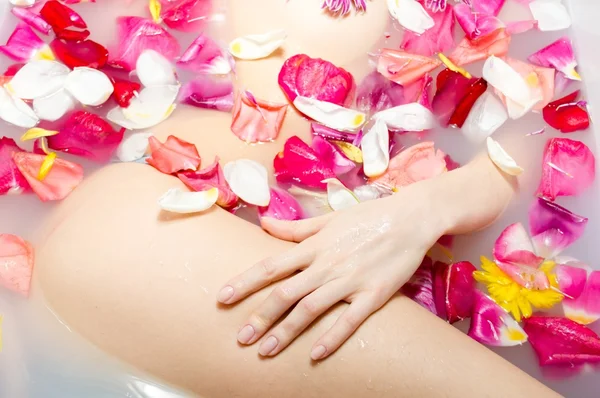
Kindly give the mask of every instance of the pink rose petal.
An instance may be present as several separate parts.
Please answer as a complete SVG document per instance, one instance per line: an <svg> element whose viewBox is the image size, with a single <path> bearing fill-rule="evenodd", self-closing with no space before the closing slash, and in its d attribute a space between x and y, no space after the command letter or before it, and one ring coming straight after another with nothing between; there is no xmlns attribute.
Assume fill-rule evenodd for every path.
<svg viewBox="0 0 600 398"><path fill-rule="evenodd" d="M200 34L183 54L177 62L177 66L183 69L189 70L195 73L212 74L228 74L231 70L231 63L230 59L225 52L221 49L217 43L204 34Z"/></svg>
<svg viewBox="0 0 600 398"><path fill-rule="evenodd" d="M311 147L323 163L334 172L334 174L338 177L356 168L357 166L352 160L348 159L338 147L320 136L314 136Z"/></svg>
<svg viewBox="0 0 600 398"><path fill-rule="evenodd" d="M506 0L473 0L471 1L473 8L474 12L481 14L496 16L499 14Z"/></svg>
<svg viewBox="0 0 600 398"><path fill-rule="evenodd" d="M436 314L442 319L447 320L446 295L446 289L447 285L445 276L446 276L449 264L440 261L436 261L432 267L433 289L433 298L436 310Z"/></svg>
<svg viewBox="0 0 600 398"><path fill-rule="evenodd" d="M45 46L45 44L26 23L19 23L9 38L6 45L0 45L0 52L18 62L26 62L33 58L37 52Z"/></svg>
<svg viewBox="0 0 600 398"><path fill-rule="evenodd" d="M569 295L573 298L565 297L562 304L566 317L579 323L585 325L590 324L600 319L600 271L594 271L588 275L585 269L571 267L563 265L560 272L557 275L559 279L559 286L565 287L567 292L576 293L581 287L581 291L579 295ZM582 270L585 275L581 284L581 276Z"/></svg>
<svg viewBox="0 0 600 398"><path fill-rule="evenodd" d="M541 110L553 100L555 89L555 73L554 69L536 66L523 62L519 60L507 57L505 61L527 81L530 76L535 73L539 87L540 87L543 98L533 109L537 110ZM496 90L496 93L502 101L506 104L506 97Z"/></svg>
<svg viewBox="0 0 600 398"><path fill-rule="evenodd" d="M180 171L189 170L197 170L201 163L201 159L198 153L196 146L171 135L169 136L164 144L160 143L154 136L150 136L149 143L151 153L150 157L146 159L147 163L163 173L168 174L172 174Z"/></svg>
<svg viewBox="0 0 600 398"><path fill-rule="evenodd" d="M565 296L563 300L563 307L567 300L573 301L579 297L583 291L585 287L588 275L588 271L584 268L577 267L566 264L561 264L556 267L556 273L559 289Z"/></svg>
<svg viewBox="0 0 600 398"><path fill-rule="evenodd" d="M304 219L304 213L302 208L296 199L289 193L281 188L271 187L270 196L270 201L268 207L259 207L259 213L260 217L268 217L280 220L292 221Z"/></svg>
<svg viewBox="0 0 600 398"><path fill-rule="evenodd" d="M6 137L0 137L0 195L11 194L19 194L30 190L29 184L25 178L18 169L12 157L14 153L23 152L23 150L17 146L14 140Z"/></svg>
<svg viewBox="0 0 600 398"><path fill-rule="evenodd" d="M579 194L588 188L593 183L595 176L595 158L592 152L584 143L566 138L553 138L547 141L544 153L541 181L537 191L537 195L553 201L559 196L574 196Z"/></svg>
<svg viewBox="0 0 600 398"><path fill-rule="evenodd" d="M99 162L108 162L112 157L123 138L124 130L115 131L110 124L97 115L84 111L76 111L69 116L59 130L59 134L47 137L48 147L55 150L87 158Z"/></svg>
<svg viewBox="0 0 600 398"><path fill-rule="evenodd" d="M343 16L347 14L352 10L352 6L358 11L364 12L366 9L366 0L324 0L321 8L327 10L333 14Z"/></svg>
<svg viewBox="0 0 600 398"><path fill-rule="evenodd" d="M378 72L393 82L403 85L407 85L417 81L441 65L441 61L437 59L409 53L404 51L389 49L382 49L379 56L377 68Z"/></svg>
<svg viewBox="0 0 600 398"><path fill-rule="evenodd" d="M357 98L356 102L358 110L370 114L374 114L380 111L404 104L405 102L404 88L400 85L391 81L378 72L374 71L365 77L358 86L357 93Z"/></svg>
<svg viewBox="0 0 600 398"><path fill-rule="evenodd" d="M314 150L310 147L297 136L293 136L286 141L283 151L276 155L274 159L274 164L275 176L278 182L283 183L293 183L302 185L308 187L325 189L326 185L323 181L330 178L335 178L334 172L319 157Z"/></svg>
<svg viewBox="0 0 600 398"><path fill-rule="evenodd" d="M472 312L475 289L476 283L473 277L473 272L477 270L471 262L466 261L450 264L444 274L445 288L446 296L445 300L447 317L450 324L470 317Z"/></svg>
<svg viewBox="0 0 600 398"><path fill-rule="evenodd" d="M204 29L210 18L212 10L212 0L179 0L173 1L163 2L163 7L161 11L160 18L169 28L185 32L198 32Z"/></svg>
<svg viewBox="0 0 600 398"><path fill-rule="evenodd" d="M177 176L187 187L196 192L208 190L212 188L217 188L219 191L219 195L216 203L223 208L229 208L235 206L238 202L238 197L230 188L225 178L217 157L213 164L206 168L196 171L187 171L178 173Z"/></svg>
<svg viewBox="0 0 600 398"><path fill-rule="evenodd" d="M521 34L537 28L537 20L524 20L522 21L515 21L507 23L506 32L511 35Z"/></svg>
<svg viewBox="0 0 600 398"><path fill-rule="evenodd" d="M412 53L427 56L431 56L439 52L445 52L450 50L455 47L454 36L454 26L455 24L453 7L446 7L444 11L438 12L427 11L435 23L434 27L425 31L423 34L419 35L409 30L405 31L402 42L400 47L406 51Z"/></svg>
<svg viewBox="0 0 600 398"><path fill-rule="evenodd" d="M45 21L41 16L31 11L30 9L21 7L12 7L11 11L12 14L31 27L46 35L52 30L52 26Z"/></svg>
<svg viewBox="0 0 600 398"><path fill-rule="evenodd" d="M234 106L231 130L236 136L247 143L268 142L275 140L278 136L286 114L288 106L287 104L278 104L256 99L250 92L240 92Z"/></svg>
<svg viewBox="0 0 600 398"><path fill-rule="evenodd" d="M32 189L42 201L52 201L61 200L68 196L79 184L83 179L83 168L79 165L59 158L55 159L54 163L47 176L42 182L38 178L39 171L45 159L45 155L32 154L32 153L19 152L13 154L13 158L21 174L26 178Z"/></svg>
<svg viewBox="0 0 600 398"><path fill-rule="evenodd" d="M314 137L319 136L327 140L332 140L341 141L349 143L354 143L358 137L362 132L362 130L357 133L345 132L339 131L317 123L313 122L311 125L311 131ZM353 145L358 146L357 143Z"/></svg>
<svg viewBox="0 0 600 398"><path fill-rule="evenodd" d="M556 69L561 72L569 78L575 80L580 80L579 76L575 70L577 63L571 41L568 37L563 37L543 48L529 57L528 60L533 64Z"/></svg>
<svg viewBox="0 0 600 398"><path fill-rule="evenodd" d="M494 15L479 12L472 9L471 7L464 3L460 3L454 6L454 13L459 24L465 33L467 38L473 41L491 34L497 30L505 27L502 21Z"/></svg>
<svg viewBox="0 0 600 398"><path fill-rule="evenodd" d="M588 363L600 363L600 338L591 330L569 319L554 317L533 316L523 320L523 327L528 336L529 340L537 355L540 366L559 365L573 366Z"/></svg>
<svg viewBox="0 0 600 398"><path fill-rule="evenodd" d="M34 250L31 244L18 236L7 234L0 234L0 285L8 289L16 292L26 297L29 295L31 281L34 264Z"/></svg>
<svg viewBox="0 0 600 398"><path fill-rule="evenodd" d="M213 109L221 111L228 112L233 109L234 104L233 83L228 79L202 75L198 75L192 80L183 85L179 94L179 101L186 104L200 108Z"/></svg>
<svg viewBox="0 0 600 398"><path fill-rule="evenodd" d="M434 314L438 316L433 296L433 278L432 271L433 265L430 257L425 257L422 263L410 280L402 287L401 292L406 296Z"/></svg>
<svg viewBox="0 0 600 398"><path fill-rule="evenodd" d="M491 56L503 57L507 54L511 38L504 29L499 29L490 34L480 38L476 41L472 41L465 37L459 44L449 57L452 62L459 66L461 66L486 59Z"/></svg>

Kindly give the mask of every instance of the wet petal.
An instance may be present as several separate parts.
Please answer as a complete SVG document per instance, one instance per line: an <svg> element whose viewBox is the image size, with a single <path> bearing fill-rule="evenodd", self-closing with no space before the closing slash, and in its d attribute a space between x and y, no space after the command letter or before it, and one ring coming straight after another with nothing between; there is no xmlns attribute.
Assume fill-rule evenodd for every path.
<svg viewBox="0 0 600 398"><path fill-rule="evenodd" d="M20 69L6 86L14 95L22 99L34 99L50 95L57 92L62 88L69 73L69 69L62 64L55 61L40 60L30 62Z"/></svg>
<svg viewBox="0 0 600 398"><path fill-rule="evenodd" d="M212 188L206 191L194 192L184 191L178 188L174 188L168 190L164 195L159 198L158 204L161 209L169 212L183 214L190 214L202 212L208 210L216 203L218 196L218 188Z"/></svg>
<svg viewBox="0 0 600 398"><path fill-rule="evenodd" d="M433 142L424 142L408 148L401 152L390 160L389 166L387 172L380 177L371 180L370 184L380 185L394 189L409 185L413 183L431 178L441 174L446 171L445 154L439 150L435 150Z"/></svg>
<svg viewBox="0 0 600 398"><path fill-rule="evenodd" d="M581 80L580 76L575 69L578 65L575 56L571 41L568 37L563 37L531 55L528 59L531 63L545 67L554 68L560 71L568 78L574 80Z"/></svg>
<svg viewBox="0 0 600 398"><path fill-rule="evenodd" d="M433 112L437 117L441 125L445 127L449 125L451 120L455 122L458 127L462 126L471 109L477 100L487 89L487 84L484 79L470 78L466 78L462 74L445 69L437 76L437 90L432 103Z"/></svg>
<svg viewBox="0 0 600 398"><path fill-rule="evenodd" d="M8 289L27 297L29 294L34 263L34 250L32 245L23 239L15 235L5 234L0 234L0 285Z"/></svg>
<svg viewBox="0 0 600 398"><path fill-rule="evenodd" d="M507 23L506 31L509 35L513 35L520 34L527 32L537 27L537 21L533 20L524 20L522 21L515 21Z"/></svg>
<svg viewBox="0 0 600 398"><path fill-rule="evenodd" d="M600 319L600 271L594 271L589 274L581 292L576 298L565 298L563 301L563 307L566 317L574 321L584 325L590 324ZM572 286L577 288L582 285L577 273L575 280L571 279ZM581 269L574 268L580 273ZM571 276L574 276L572 271Z"/></svg>
<svg viewBox="0 0 600 398"><path fill-rule="evenodd" d="M301 96L329 102L342 106L349 105L348 102L352 100L351 93L354 88L354 80L351 74L345 70L336 66L328 61L316 58L311 58L304 54L298 54L286 60L279 74L278 81L280 86L290 101L294 101L297 96Z"/></svg>
<svg viewBox="0 0 600 398"><path fill-rule="evenodd" d="M212 188L217 188L219 191L219 196L216 203L223 208L229 208L236 205L238 202L238 197L231 189L226 180L217 157L212 165L197 171L190 171L178 173L177 175L182 182L189 188L194 191L203 191Z"/></svg>
<svg viewBox="0 0 600 398"><path fill-rule="evenodd" d="M131 133L123 139L116 150L116 157L122 162L133 162L143 158L148 150L149 144L149 139L152 135L152 133L146 132Z"/></svg>
<svg viewBox="0 0 600 398"><path fill-rule="evenodd" d="M430 28L434 27L435 23L434 21L419 2L415 0L387 0L388 9L392 17L398 21L405 29L412 31L418 34L422 34Z"/></svg>
<svg viewBox="0 0 600 398"><path fill-rule="evenodd" d="M417 132L432 129L435 125L435 117L431 111L419 103L412 103L408 104L402 105L376 113L373 117L374 120L380 120L384 121L390 130L399 131L404 131Z"/></svg>
<svg viewBox="0 0 600 398"><path fill-rule="evenodd" d="M141 86L139 83L128 81L126 80L114 79L114 88L113 97L120 107L125 108L129 107L131 101L140 90Z"/></svg>
<svg viewBox="0 0 600 398"><path fill-rule="evenodd" d="M274 164L275 176L278 182L283 183L297 183L307 187L325 189L326 185L323 181L330 178L335 178L334 172L317 154L313 149L296 136L292 136L286 141L283 151L276 155L274 159Z"/></svg>
<svg viewBox="0 0 600 398"><path fill-rule="evenodd" d="M8 92L4 87L0 87L0 119L19 127L28 128L34 127L40 121L32 109L22 100Z"/></svg>
<svg viewBox="0 0 600 398"><path fill-rule="evenodd" d="M390 158L390 154L389 150L390 146L389 134L386 123L383 119L377 119L374 125L364 136L361 145L362 152L363 154L364 172L367 177L377 177L385 173L389 165Z"/></svg>
<svg viewBox="0 0 600 398"><path fill-rule="evenodd" d="M124 131L115 131L110 124L97 115L84 111L77 111L70 115L61 128L59 134L51 136L47 138L48 146L52 149L75 155L84 157L99 162L108 162L121 142L123 138Z"/></svg>
<svg viewBox="0 0 600 398"><path fill-rule="evenodd" d="M19 171L12 157L13 153L22 152L23 150L19 148L13 139L5 137L0 137L0 195L11 194L20 194L30 190L28 182Z"/></svg>
<svg viewBox="0 0 600 398"><path fill-rule="evenodd" d="M493 14L482 13L474 9L470 6L464 3L459 3L454 6L454 13L459 24L465 33L468 39L474 41L480 38L492 34L497 30L505 27L504 23Z"/></svg>
<svg viewBox="0 0 600 398"><path fill-rule="evenodd" d="M213 6L211 0L183 0L176 2L163 2L162 11L160 15L161 19L169 28L185 32L197 32L203 30L210 19Z"/></svg>
<svg viewBox="0 0 600 398"><path fill-rule="evenodd" d="M579 95L579 91L570 94L565 97L550 103L543 109L544 120L552 127L564 133L569 133L587 129L590 125L590 118L585 105L581 102L577 101Z"/></svg>
<svg viewBox="0 0 600 398"><path fill-rule="evenodd" d="M509 45L512 37L506 33L505 29L499 29L494 32L475 41L472 41L467 38L463 39L449 57L452 62L459 66L461 66L483 60L491 56L501 57L505 56L508 52Z"/></svg>
<svg viewBox="0 0 600 398"><path fill-rule="evenodd" d="M268 207L259 207L259 213L260 217L268 217L283 220L292 221L304 219L304 213L302 208L296 199L291 194L284 190L276 187L271 187L270 196L270 202Z"/></svg>
<svg viewBox="0 0 600 398"><path fill-rule="evenodd" d="M14 7L11 10L12 14L31 27L46 35L49 33L52 28L52 26L45 21L41 16L33 12L26 8Z"/></svg>
<svg viewBox="0 0 600 398"><path fill-rule="evenodd" d="M343 175L358 166L351 160L346 157L341 149L337 146L319 136L314 137L311 147L314 151L321 161L323 163L334 172L336 176Z"/></svg>
<svg viewBox="0 0 600 398"><path fill-rule="evenodd" d="M144 50L140 55L136 63L136 72L139 79L143 86L148 87L156 86L175 85L177 84L177 79L175 74L175 70L171 62L159 53L153 50Z"/></svg>
<svg viewBox="0 0 600 398"><path fill-rule="evenodd" d="M128 129L146 129L154 126L160 123L170 116L175 108L174 103L177 97L179 90L179 86L155 86L145 88L132 100L128 108L117 107L108 112L107 117L110 121Z"/></svg>
<svg viewBox="0 0 600 398"><path fill-rule="evenodd" d="M426 56L431 56L439 52L445 52L455 48L454 35L454 29L455 23L453 9L452 7L446 7L444 11L438 12L428 12L434 22L434 26L422 34L417 34L409 30L404 33L403 40L400 47L409 52Z"/></svg>
<svg viewBox="0 0 600 398"><path fill-rule="evenodd" d="M285 30L274 30L261 34L248 35L236 38L229 45L229 51L235 58L246 60L255 60L268 57L280 47L283 45L287 37Z"/></svg>
<svg viewBox="0 0 600 398"><path fill-rule="evenodd" d="M41 17L49 24L53 27L54 32L58 34L68 28L73 27L82 29L86 29L87 25L81 16L72 9L57 1L52 0L45 3L40 12Z"/></svg>
<svg viewBox="0 0 600 398"><path fill-rule="evenodd" d="M407 85L418 80L441 65L441 61L436 58L427 57L410 53L403 51L388 49L382 49L378 59L377 69L383 76L396 83L403 85Z"/></svg>
<svg viewBox="0 0 600 398"><path fill-rule="evenodd" d="M239 138L247 143L268 142L275 140L278 136L286 114L288 105L286 104L278 104L256 99L253 95L248 92L240 92L236 101L233 111L233 118L231 128L232 132Z"/></svg>
<svg viewBox="0 0 600 398"><path fill-rule="evenodd" d="M356 131L362 127L366 120L366 114L328 102L318 100L311 98L301 96L297 96L293 103L296 108L302 113L308 117L328 127L342 131Z"/></svg>
<svg viewBox="0 0 600 398"><path fill-rule="evenodd" d="M232 70L230 59L214 41L204 34L200 34L183 54L176 64L183 69L189 70L199 74L211 74L224 75L229 74Z"/></svg>
<svg viewBox="0 0 600 398"><path fill-rule="evenodd" d="M163 173L170 174L185 170L197 170L201 162L200 156L195 145L171 135L167 139L165 143L163 144L153 136L149 137L149 141L151 156L145 161L152 166Z"/></svg>
<svg viewBox="0 0 600 398"><path fill-rule="evenodd" d="M213 78L209 76L198 75L194 80L189 81L181 88L179 96L179 101L186 104L201 108L212 109L227 112L231 111L234 106L233 84L229 79Z"/></svg>
<svg viewBox="0 0 600 398"><path fill-rule="evenodd" d="M432 313L438 315L433 296L433 280L432 269L433 265L430 257L425 257L422 263L411 278L401 289L402 294L408 297Z"/></svg>
<svg viewBox="0 0 600 398"><path fill-rule="evenodd" d="M529 7L532 13L533 17L537 22L538 28L541 31L552 31L568 29L571 25L571 18L566 7L562 4L562 0L535 0L529 3Z"/></svg>
<svg viewBox="0 0 600 398"><path fill-rule="evenodd" d="M308 190L292 185L288 191L291 194L297 199L304 212L305 218L317 217L321 215L327 214L333 211L329 206L326 192Z"/></svg>
<svg viewBox="0 0 600 398"><path fill-rule="evenodd" d="M27 180L33 190L42 201L51 201L62 200L72 192L79 184L83 179L83 169L80 165L61 159L55 160L52 167L46 177L41 182L37 177L46 157L47 156L22 152L12 154L13 158L19 170Z"/></svg>
<svg viewBox="0 0 600 398"><path fill-rule="evenodd" d="M487 139L487 146L488 154L493 163L505 173L514 176L520 175L524 171L506 151L501 147L499 143L494 140L489 136Z"/></svg>
<svg viewBox="0 0 600 398"><path fill-rule="evenodd" d="M114 89L113 85L109 78L102 72L95 69L84 67L80 67L74 69L68 76L65 82L65 89L78 101L84 105L91 106L97 106L101 105L107 101L113 93Z"/></svg>
<svg viewBox="0 0 600 398"><path fill-rule="evenodd" d="M554 365L565 365L570 367L586 363L595 363L600 362L600 339L596 333L586 327L568 319L553 317L534 316L523 321L524 330L528 334L529 340L536 353L541 366Z"/></svg>
<svg viewBox="0 0 600 398"><path fill-rule="evenodd" d="M241 199L247 203L258 206L268 206L270 202L270 191L268 183L268 174L266 168L257 162L247 159L240 159L226 164L223 169L225 178L233 192Z"/></svg>
<svg viewBox="0 0 600 398"><path fill-rule="evenodd" d="M536 193L538 196L546 198L553 201L559 196L574 196L579 194L588 188L593 183L595 176L595 159L594 155L588 147L582 142L563 138L552 138L547 142L544 153L541 182Z"/></svg>
<svg viewBox="0 0 600 398"><path fill-rule="evenodd" d="M508 120L508 115L502 102L489 92L486 92L476 101L462 128L462 132L471 142L478 143L484 141L490 136Z"/></svg>
<svg viewBox="0 0 600 398"><path fill-rule="evenodd" d="M548 201L542 198L536 198L529 211L529 219L530 229L536 253L545 258L553 258L576 241L583 235L588 219L575 214L564 208L554 203Z"/></svg>
<svg viewBox="0 0 600 398"><path fill-rule="evenodd" d="M338 179L332 178L334 179L328 179L325 181L327 185L327 191L328 203L332 210L337 211L343 210L347 208L351 207L360 203L354 192L345 187Z"/></svg>
<svg viewBox="0 0 600 398"><path fill-rule="evenodd" d="M80 67L101 68L105 65L108 59L108 50L103 46L91 40L87 40L79 42L65 42L55 38L50 44L51 49L58 59L70 68Z"/></svg>
<svg viewBox="0 0 600 398"><path fill-rule="evenodd" d="M352 4L356 10L364 12L366 9L366 0L324 0L321 8L326 10L330 12L335 15L339 15L344 16L348 14L351 10Z"/></svg>
<svg viewBox="0 0 600 398"><path fill-rule="evenodd" d="M573 263L562 264L562 263L556 267L556 273L559 289L565 296L562 303L564 309L566 304L570 305L576 299L581 295L585 287L588 277L588 269L572 265Z"/></svg>
<svg viewBox="0 0 600 398"><path fill-rule="evenodd" d="M527 83L531 91L531 98L541 98L541 100L532 108L536 110L542 110L545 106L549 104L554 96L555 90L555 69L536 66L511 58L505 58L506 63L521 75ZM529 111L528 107L519 106L508 100L501 94L499 94L502 100L506 102L508 107L511 118L517 118L525 114ZM516 115L511 115L511 106L517 111Z"/></svg>
<svg viewBox="0 0 600 398"><path fill-rule="evenodd" d="M473 272L477 270L471 262L466 261L451 264L447 267L444 273L445 298L446 314L449 323L454 323L467 318L471 317L474 301L475 287L476 283L473 277Z"/></svg>
<svg viewBox="0 0 600 398"><path fill-rule="evenodd" d="M148 19L137 17L118 17L117 24L119 42L117 56L112 62L130 71L134 69L138 58L144 50L154 50L172 62L180 53L180 47L178 42L175 38L159 25Z"/></svg>
<svg viewBox="0 0 600 398"><path fill-rule="evenodd" d="M60 90L48 96L37 98L33 100L33 108L36 114L41 120L54 121L58 120L71 110L76 106L75 100L68 91L64 89L60 89Z"/></svg>
<svg viewBox="0 0 600 398"><path fill-rule="evenodd" d="M311 131L314 136L319 136L327 140L333 140L340 141L348 143L352 143L357 137L359 133L352 133L339 131L322 125L317 123L311 123Z"/></svg>
<svg viewBox="0 0 600 398"><path fill-rule="evenodd" d="M490 298L480 291L476 290L471 323L468 333L469 336L480 343L492 346L500 346L504 347L520 345L527 341L527 335L518 323L501 307Z"/></svg>
<svg viewBox="0 0 600 398"><path fill-rule="evenodd" d="M26 62L35 57L39 53L44 51L46 52L40 55L48 54L48 50L46 44L33 31L29 26L24 23L19 23L7 41L6 45L0 45L0 53L3 53L17 62Z"/></svg>
<svg viewBox="0 0 600 398"><path fill-rule="evenodd" d="M372 114L396 106L404 104L405 102L404 88L400 85L391 81L378 72L374 71L365 77L358 86L356 103L359 110L368 114Z"/></svg>

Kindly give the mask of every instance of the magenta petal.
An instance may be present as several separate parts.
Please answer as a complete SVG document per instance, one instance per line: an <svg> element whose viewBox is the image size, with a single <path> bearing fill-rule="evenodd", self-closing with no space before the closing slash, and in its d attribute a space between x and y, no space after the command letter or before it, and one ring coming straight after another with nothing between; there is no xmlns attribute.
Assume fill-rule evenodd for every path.
<svg viewBox="0 0 600 398"><path fill-rule="evenodd" d="M474 300L470 328L468 332L469 336L480 343L492 346L501 346L505 347L518 345L523 343L527 340L527 336L523 330L515 320L501 307L485 294L478 290L474 290Z"/></svg>
<svg viewBox="0 0 600 398"><path fill-rule="evenodd" d="M432 103L433 112L442 126L446 127L460 104L470 91L473 84L477 82L478 78L465 78L462 74L445 69L438 76L436 93Z"/></svg>
<svg viewBox="0 0 600 398"><path fill-rule="evenodd" d="M446 7L444 11L438 12L427 11L435 23L434 27L419 35L409 30L405 31L402 43L400 47L409 52L421 55L430 56L440 52L447 52L455 47L454 34L454 26L455 24L453 7Z"/></svg>
<svg viewBox="0 0 600 398"><path fill-rule="evenodd" d="M209 19L212 9L212 0L178 0L178 1L166 3L173 5L170 7L164 6L160 16L162 20L169 28L185 32L198 32L203 30Z"/></svg>
<svg viewBox="0 0 600 398"><path fill-rule="evenodd" d="M547 142L544 153L541 181L537 191L537 195L553 201L559 196L575 196L587 189L593 183L595 176L595 157L591 150L582 142L565 138L552 138Z"/></svg>
<svg viewBox="0 0 600 398"><path fill-rule="evenodd" d="M533 316L524 320L524 330L528 334L529 340L537 355L541 366L554 365L564 365L571 366L589 363L600 363L600 339L597 334L588 328L568 319L555 317Z"/></svg>
<svg viewBox="0 0 600 398"><path fill-rule="evenodd" d="M563 37L538 51L530 56L528 60L533 64L545 67L556 69L572 79L579 80L579 77L575 70L577 63L571 41L568 37Z"/></svg>
<svg viewBox="0 0 600 398"><path fill-rule="evenodd" d="M30 190L29 184L25 178L18 169L13 159L13 153L24 152L21 148L19 148L13 139L5 137L0 137L0 195L11 194L18 194Z"/></svg>
<svg viewBox="0 0 600 398"><path fill-rule="evenodd" d="M569 300L573 301L580 296L584 289L587 279L587 270L583 268L573 267L573 266L561 264L556 269L556 274L559 286L559 290L566 296L563 301L563 305Z"/></svg>
<svg viewBox="0 0 600 398"><path fill-rule="evenodd" d="M347 158L339 148L325 139L319 136L315 136L311 146L312 148L323 163L334 172L336 176L343 175L358 166L351 160Z"/></svg>
<svg viewBox="0 0 600 398"><path fill-rule="evenodd" d="M174 60L180 53L180 47L178 41L162 27L148 19L137 17L121 17L117 18L118 38L119 41L118 46L117 58L111 61L129 71L134 70L139 55L145 50L150 49L159 53L170 60Z"/></svg>
<svg viewBox="0 0 600 398"><path fill-rule="evenodd" d="M449 264L438 261L433 264L432 270L433 290L433 299L435 306L437 315L444 320L448 319L446 302L447 303L447 289L446 277L448 273Z"/></svg>
<svg viewBox="0 0 600 398"><path fill-rule="evenodd" d="M430 257L425 257L422 263L409 281L401 289L402 294L408 297L429 311L436 315L438 314L436 308L433 296L433 288L432 261Z"/></svg>
<svg viewBox="0 0 600 398"><path fill-rule="evenodd" d="M204 34L200 34L183 54L177 62L177 66L183 69L189 70L195 73L212 74L227 74L232 71L230 59L217 43Z"/></svg>
<svg viewBox="0 0 600 398"><path fill-rule="evenodd" d="M332 140L341 141L349 143L354 143L359 135L362 131L358 133L342 132L317 123L312 122L311 125L311 131L314 136L319 136L327 140ZM356 146L360 145L354 144Z"/></svg>
<svg viewBox="0 0 600 398"><path fill-rule="evenodd" d="M52 26L45 21L40 15L34 13L27 8L19 7L13 7L11 10L12 14L31 27L46 35L52 30Z"/></svg>
<svg viewBox="0 0 600 398"><path fill-rule="evenodd" d="M497 16L500 12L506 0L473 0L472 3L474 12L480 14L484 14L488 15Z"/></svg>
<svg viewBox="0 0 600 398"><path fill-rule="evenodd" d="M270 202L268 207L259 207L259 213L260 217L268 217L283 220L292 221L304 219L303 209L295 198L288 192L280 188L272 187L270 193Z"/></svg>
<svg viewBox="0 0 600 398"><path fill-rule="evenodd" d="M0 45L0 52L19 62L28 62L45 44L26 23L19 23L9 38L6 45Z"/></svg>
<svg viewBox="0 0 600 398"><path fill-rule="evenodd" d="M294 183L309 187L325 189L326 185L323 180L336 177L333 171L319 157L314 150L310 147L297 136L293 136L286 141L283 151L276 155L274 159L274 166L275 176L278 182L283 183Z"/></svg>
<svg viewBox="0 0 600 398"><path fill-rule="evenodd" d="M229 79L203 75L198 75L195 79L188 82L181 89L179 95L179 101L186 104L201 108L212 109L228 112L232 110L234 103L233 84Z"/></svg>
<svg viewBox="0 0 600 398"><path fill-rule="evenodd" d="M52 149L91 159L98 162L108 162L123 139L124 129L119 131L115 131L110 124L97 115L84 111L77 111L70 115L57 135L47 137L48 145Z"/></svg>
<svg viewBox="0 0 600 398"><path fill-rule="evenodd" d="M459 3L454 8L454 13L459 24L469 40L476 40L482 37L485 37L497 30L504 27L504 25L494 14L483 13L472 10L469 6L463 3Z"/></svg>
<svg viewBox="0 0 600 398"><path fill-rule="evenodd" d="M575 298L565 298L563 301L563 307L566 317L581 324L590 324L600 319L600 271L592 271L587 279L579 296ZM577 271L570 270L571 282L572 289L568 290L573 291L581 286L580 281L581 274L575 274L575 271L580 273L581 269L576 269ZM564 277L565 270L562 272Z"/></svg>
<svg viewBox="0 0 600 398"><path fill-rule="evenodd" d="M524 20L522 21L515 21L507 23L506 32L510 35L522 34L533 29L537 27L537 20Z"/></svg>
<svg viewBox="0 0 600 398"><path fill-rule="evenodd" d="M230 188L226 180L218 159L217 157L212 165L203 169L195 171L185 171L177 174L178 178L190 189L197 192L208 190L212 188L217 188L219 192L217 202L218 205L224 208L230 208L234 206L238 203L238 197Z"/></svg>
<svg viewBox="0 0 600 398"><path fill-rule="evenodd" d="M533 243L537 254L545 258L554 258L562 251L580 238L584 231L588 221L588 219L575 214L564 208L554 203L538 197L534 202L529 211L529 220Z"/></svg>
<svg viewBox="0 0 600 398"><path fill-rule="evenodd" d="M391 81L375 70L362 80L358 87L356 103L358 110L369 114L373 114L405 103L404 88L400 85Z"/></svg>
<svg viewBox="0 0 600 398"><path fill-rule="evenodd" d="M475 289L476 283L473 277L473 272L477 270L471 262L465 261L464 262L454 263L447 268L445 277L446 305L446 311L449 323L453 323L470 317L472 312Z"/></svg>

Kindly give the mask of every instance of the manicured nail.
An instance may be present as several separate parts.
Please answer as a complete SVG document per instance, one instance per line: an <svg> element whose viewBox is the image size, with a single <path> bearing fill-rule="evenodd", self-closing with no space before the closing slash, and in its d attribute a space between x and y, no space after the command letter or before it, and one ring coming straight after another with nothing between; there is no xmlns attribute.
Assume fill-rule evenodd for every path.
<svg viewBox="0 0 600 398"><path fill-rule="evenodd" d="M320 345L316 347L311 351L311 358L316 361L317 360L321 359L326 353L327 350L326 349L323 345Z"/></svg>
<svg viewBox="0 0 600 398"><path fill-rule="evenodd" d="M250 325L245 325L239 332L237 338L240 343L244 344L248 344L254 336L255 332L254 328Z"/></svg>
<svg viewBox="0 0 600 398"><path fill-rule="evenodd" d="M276 337L272 336L270 336L262 343L259 349L259 354L262 356L266 356L270 354L277 346L278 345L278 341Z"/></svg>
<svg viewBox="0 0 600 398"><path fill-rule="evenodd" d="M217 296L217 300L222 303L226 303L233 297L234 293L234 289L230 286L225 286L225 287L221 289Z"/></svg>

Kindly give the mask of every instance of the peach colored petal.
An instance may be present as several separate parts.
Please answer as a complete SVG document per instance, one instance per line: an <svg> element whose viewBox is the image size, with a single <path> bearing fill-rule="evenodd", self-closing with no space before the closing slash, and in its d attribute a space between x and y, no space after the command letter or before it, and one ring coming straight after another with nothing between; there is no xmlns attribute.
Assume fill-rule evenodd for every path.
<svg viewBox="0 0 600 398"><path fill-rule="evenodd" d="M149 164L165 174L170 174L186 170L197 170L201 163L201 159L197 150L196 146L188 142L181 140L174 136L169 136L164 144L152 136L148 138L151 151L151 156L145 161Z"/></svg>
<svg viewBox="0 0 600 398"><path fill-rule="evenodd" d="M552 101L554 96L555 82L555 69L537 66L512 58L507 57L503 59L527 81L530 81L532 73L536 73L538 85L541 90L544 99L533 108L535 110L541 110ZM496 93L506 106L506 97L496 90Z"/></svg>
<svg viewBox="0 0 600 398"><path fill-rule="evenodd" d="M377 68L378 72L390 80L401 85L406 85L415 82L442 64L438 59L409 53L404 51L389 49L383 49L379 57Z"/></svg>
<svg viewBox="0 0 600 398"><path fill-rule="evenodd" d="M0 285L23 295L27 297L29 293L32 274L34 263L34 250L30 243L17 236L8 234L0 234Z"/></svg>
<svg viewBox="0 0 600 398"><path fill-rule="evenodd" d="M485 37L483 37L475 41L464 38L449 57L452 62L458 66L460 66L483 60L493 55L500 57L507 55L509 45L512 37L506 33L505 29L498 29L498 30Z"/></svg>
<svg viewBox="0 0 600 398"><path fill-rule="evenodd" d="M287 104L278 104L257 99L251 94L247 92L243 92L238 95L233 111L233 119L231 127L232 132L239 138L248 143L265 142L269 142L274 140L278 137L288 106Z"/></svg>
<svg viewBox="0 0 600 398"><path fill-rule="evenodd" d="M370 180L370 184L378 184L390 187L393 189L403 187L422 180L432 178L445 172L446 168L445 154L440 150L435 150L433 142L425 142L409 147L390 160L389 166L387 172L380 177Z"/></svg>

